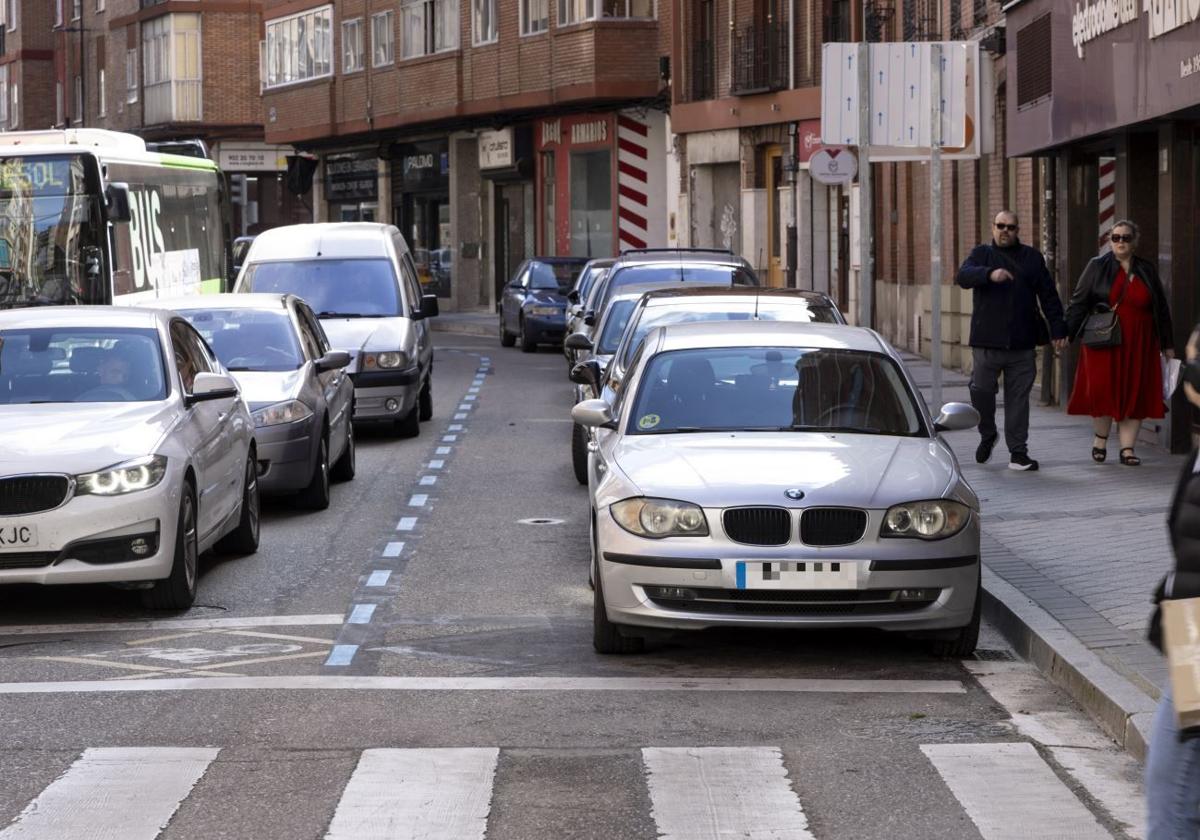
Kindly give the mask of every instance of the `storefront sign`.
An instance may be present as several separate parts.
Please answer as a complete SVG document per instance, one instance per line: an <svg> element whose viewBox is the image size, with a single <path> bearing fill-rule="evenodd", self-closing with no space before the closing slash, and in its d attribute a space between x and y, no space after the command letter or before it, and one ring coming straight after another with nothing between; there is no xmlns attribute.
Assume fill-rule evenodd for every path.
<svg viewBox="0 0 1200 840"><path fill-rule="evenodd" d="M234 172L277 172L286 171L287 165L286 157L290 152L288 148L276 146L248 146L228 147L221 145L218 151L218 164L224 170Z"/></svg>
<svg viewBox="0 0 1200 840"><path fill-rule="evenodd" d="M557 119L543 121L541 125L541 137L540 141L542 146L558 144L561 139L561 122Z"/></svg>
<svg viewBox="0 0 1200 840"><path fill-rule="evenodd" d="M1140 4L1147 15L1147 34L1150 39L1158 38L1200 19L1200 1L1196 0L1134 0L1097 0L1093 3L1083 0L1082 4L1076 3L1072 18L1072 43L1080 59L1084 58L1084 45L1120 27L1138 21Z"/></svg>
<svg viewBox="0 0 1200 840"><path fill-rule="evenodd" d="M806 163L810 161L812 156L822 145L820 120L802 120L798 126L798 158L801 163Z"/></svg>
<svg viewBox="0 0 1200 840"><path fill-rule="evenodd" d="M496 131L485 131L480 134L478 139L479 161L480 170L484 170L510 167L514 165L514 142L513 131L510 127Z"/></svg>
<svg viewBox="0 0 1200 840"><path fill-rule="evenodd" d="M374 155L367 153L330 157L325 158L325 199L331 202L375 200L378 192L378 161Z"/></svg>
<svg viewBox="0 0 1200 840"><path fill-rule="evenodd" d="M809 170L812 178L822 184L834 186L850 184L857 172L857 161L855 155L846 149L828 148L822 148L813 153L809 161Z"/></svg>
<svg viewBox="0 0 1200 840"><path fill-rule="evenodd" d="M398 171L399 186L402 191L429 189L442 189L448 187L449 165L448 144L443 141L432 141L399 145L399 159L395 161L395 167Z"/></svg>
<svg viewBox="0 0 1200 840"><path fill-rule="evenodd" d="M591 122L575 124L571 126L571 144L590 144L608 142L608 120L599 120Z"/></svg>

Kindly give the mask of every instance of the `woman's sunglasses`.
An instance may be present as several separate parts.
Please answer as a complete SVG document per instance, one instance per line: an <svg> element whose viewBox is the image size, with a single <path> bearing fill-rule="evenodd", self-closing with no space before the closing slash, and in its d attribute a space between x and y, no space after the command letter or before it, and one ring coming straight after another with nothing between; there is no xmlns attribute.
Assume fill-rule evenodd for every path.
<svg viewBox="0 0 1200 840"><path fill-rule="evenodd" d="M1110 237L1111 241L1121 243L1132 243L1135 238L1133 234L1111 234Z"/></svg>
<svg viewBox="0 0 1200 840"><path fill-rule="evenodd" d="M994 223L994 225L997 230L1015 231L1019 229L1017 224Z"/></svg>

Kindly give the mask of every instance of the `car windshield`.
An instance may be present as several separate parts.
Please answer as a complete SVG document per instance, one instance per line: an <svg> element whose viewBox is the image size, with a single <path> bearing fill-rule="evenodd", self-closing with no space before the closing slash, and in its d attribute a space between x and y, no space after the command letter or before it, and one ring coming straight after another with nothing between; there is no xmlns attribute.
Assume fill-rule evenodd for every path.
<svg viewBox="0 0 1200 840"><path fill-rule="evenodd" d="M695 300L666 306L644 307L639 312L629 341L626 345L621 359L622 370L627 368L637 346L649 331L655 327L686 323L759 319L760 320L805 323L842 323L838 313L829 306L813 306L802 300L791 300L786 303L753 297L738 301L713 301Z"/></svg>
<svg viewBox="0 0 1200 840"><path fill-rule="evenodd" d="M551 290L566 293L573 285L583 264L561 263L548 263L536 261L531 264L530 271L530 289Z"/></svg>
<svg viewBox="0 0 1200 840"><path fill-rule="evenodd" d="M603 277L608 269L603 266L595 266L582 273L577 282L575 289L578 293L580 303L585 302L591 290L597 279Z"/></svg>
<svg viewBox="0 0 1200 840"><path fill-rule="evenodd" d="M895 362L882 354L843 350L784 347L735 347L694 349L662 352L650 360L640 381L627 431L630 435L717 431L843 432L883 435L918 436L923 428L915 400Z"/></svg>
<svg viewBox="0 0 1200 840"><path fill-rule="evenodd" d="M397 280L389 259L328 259L296 261L278 261L253 263L248 267L238 290L244 292L290 293L303 298L320 317L386 317L402 315Z"/></svg>
<svg viewBox="0 0 1200 840"><path fill-rule="evenodd" d="M633 299L623 299L612 302L605 314L600 339L596 344L594 352L600 355L611 355L615 354L619 346L630 316L637 302Z"/></svg>
<svg viewBox="0 0 1200 840"><path fill-rule="evenodd" d="M167 387L158 332L153 329L124 329L81 327L54 327L0 330L0 404L130 402L165 400Z"/></svg>
<svg viewBox="0 0 1200 840"><path fill-rule="evenodd" d="M676 282L720 286L759 286L757 277L751 272L739 266L701 263L652 263L628 266L614 272L609 280L607 292L610 295L621 287L636 284L658 284L669 286Z"/></svg>
<svg viewBox="0 0 1200 840"><path fill-rule="evenodd" d="M181 315L201 333L224 366L231 371L285 371L298 369L305 360L289 316L285 310L269 311L246 309L207 309L180 311Z"/></svg>

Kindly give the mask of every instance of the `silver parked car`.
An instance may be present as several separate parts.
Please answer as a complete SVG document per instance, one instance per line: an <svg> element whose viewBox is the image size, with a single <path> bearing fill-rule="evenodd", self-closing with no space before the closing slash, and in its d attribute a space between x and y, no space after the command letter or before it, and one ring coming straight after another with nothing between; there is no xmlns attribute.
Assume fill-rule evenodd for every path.
<svg viewBox="0 0 1200 840"><path fill-rule="evenodd" d="M614 400L587 400L573 408L574 421L597 430L589 465L595 648L602 653L633 652L653 629L686 629L718 626L869 627L929 634L942 655L969 655L977 643L980 615L979 503L940 432L973 427L979 418L972 407L951 402L933 421L894 351L872 330L847 326L761 322L752 324L718 323L657 327L647 336Z"/></svg>
<svg viewBox="0 0 1200 840"><path fill-rule="evenodd" d="M195 601L199 555L211 548L234 554L254 554L259 541L259 501L253 421L234 381L210 353L202 337L182 318L170 312L121 307L51 307L0 312L0 483L0 583L59 584L114 583L140 588L148 607L184 610Z"/></svg>
<svg viewBox="0 0 1200 840"><path fill-rule="evenodd" d="M352 421L354 387L344 368L351 362L348 352L332 350L318 319L306 303L294 295L266 294L221 294L157 300L153 306L178 312L202 334L227 370L234 376L252 413L258 444L259 481L264 494L297 493L300 505L314 510L330 506L330 479L351 480L355 473L354 431Z"/></svg>

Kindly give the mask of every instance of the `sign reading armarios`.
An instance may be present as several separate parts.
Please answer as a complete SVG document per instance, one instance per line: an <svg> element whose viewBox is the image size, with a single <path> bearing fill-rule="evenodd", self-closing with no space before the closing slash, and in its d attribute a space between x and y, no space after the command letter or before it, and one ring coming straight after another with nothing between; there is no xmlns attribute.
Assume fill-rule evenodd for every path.
<svg viewBox="0 0 1200 840"><path fill-rule="evenodd" d="M1139 0L1097 0L1093 3L1077 3L1072 18L1072 42L1080 59L1084 58L1084 48L1087 43L1124 25L1135 22L1139 15ZM1200 19L1200 0L1141 0L1141 5L1148 18L1148 36L1153 40Z"/></svg>

